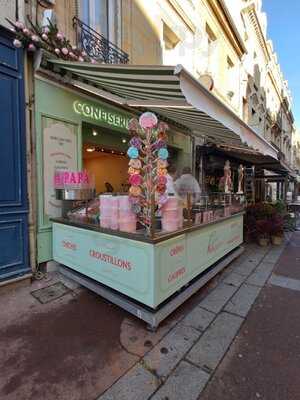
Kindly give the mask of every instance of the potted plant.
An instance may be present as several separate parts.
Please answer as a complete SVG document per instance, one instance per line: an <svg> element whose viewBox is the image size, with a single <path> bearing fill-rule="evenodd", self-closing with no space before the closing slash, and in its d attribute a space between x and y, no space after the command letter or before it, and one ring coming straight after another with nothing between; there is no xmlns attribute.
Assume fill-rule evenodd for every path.
<svg viewBox="0 0 300 400"><path fill-rule="evenodd" d="M269 244L270 232L270 221L267 219L263 219L261 220L257 220L256 223L256 230L258 243L259 245L264 247L268 245Z"/></svg>
<svg viewBox="0 0 300 400"><path fill-rule="evenodd" d="M270 229L271 240L273 245L281 245L283 240L283 219L280 215L276 215L270 222L271 222Z"/></svg>

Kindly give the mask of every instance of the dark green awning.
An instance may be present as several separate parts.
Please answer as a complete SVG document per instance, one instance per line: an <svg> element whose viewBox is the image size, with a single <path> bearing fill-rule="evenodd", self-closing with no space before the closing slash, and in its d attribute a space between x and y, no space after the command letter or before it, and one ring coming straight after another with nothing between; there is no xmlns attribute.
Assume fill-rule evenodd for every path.
<svg viewBox="0 0 300 400"><path fill-rule="evenodd" d="M265 155L269 155L277 160L278 151L261 136L253 130L240 119L236 115L211 93L208 91L181 66L151 66L95 64L55 60L47 60L47 67L64 76L68 82L82 89L108 99L118 104L136 108L148 109L185 127L196 136L203 136L212 141L226 144L239 145L245 144Z"/></svg>

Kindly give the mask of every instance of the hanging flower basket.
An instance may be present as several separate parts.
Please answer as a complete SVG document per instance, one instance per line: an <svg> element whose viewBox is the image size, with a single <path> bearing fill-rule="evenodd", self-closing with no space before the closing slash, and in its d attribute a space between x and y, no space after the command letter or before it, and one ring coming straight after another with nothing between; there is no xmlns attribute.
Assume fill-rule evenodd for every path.
<svg viewBox="0 0 300 400"><path fill-rule="evenodd" d="M42 49L58 58L69 61L97 63L96 61L90 57L83 51L70 43L63 33L59 31L57 25L48 20L49 22L48 26L42 27L37 24L33 24L31 20L28 17L28 23L30 27L25 26L22 22L19 21L13 22L8 19L6 20L12 25L13 29L16 33L16 37L13 43L15 47L20 48L22 47L29 52L33 53L40 49Z"/></svg>

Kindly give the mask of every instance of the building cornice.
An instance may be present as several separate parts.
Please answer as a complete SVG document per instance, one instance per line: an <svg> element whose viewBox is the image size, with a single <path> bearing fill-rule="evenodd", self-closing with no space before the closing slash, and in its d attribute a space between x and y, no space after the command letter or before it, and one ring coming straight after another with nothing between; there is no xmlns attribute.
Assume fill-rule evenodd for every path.
<svg viewBox="0 0 300 400"><path fill-rule="evenodd" d="M252 25L253 25L257 38L258 41L262 48L267 62L271 61L271 55L270 55L265 36L262 30L261 25L256 12L255 3L254 5L253 3L248 6L242 10L243 13L248 14L250 20Z"/></svg>
<svg viewBox="0 0 300 400"><path fill-rule="evenodd" d="M257 39L264 53L267 62L272 62L272 54L270 54L269 47L267 41L263 32L261 26L256 10L254 2L247 7L242 10L243 13L247 13L256 33ZM282 96L282 95L278 86L272 70L268 70L268 74L277 94L280 101L281 105L285 112L291 124L295 121L292 113L288 106L288 102L286 98Z"/></svg>
<svg viewBox="0 0 300 400"><path fill-rule="evenodd" d="M222 27L224 32L237 54L240 59L243 55L247 53L247 50L242 39L228 10L223 0L211 0L207 2L209 6L219 23Z"/></svg>
<svg viewBox="0 0 300 400"><path fill-rule="evenodd" d="M196 27L192 20L189 17L181 6L178 0L167 0L169 4L180 18L184 23L190 30L191 32L195 33L196 31Z"/></svg>

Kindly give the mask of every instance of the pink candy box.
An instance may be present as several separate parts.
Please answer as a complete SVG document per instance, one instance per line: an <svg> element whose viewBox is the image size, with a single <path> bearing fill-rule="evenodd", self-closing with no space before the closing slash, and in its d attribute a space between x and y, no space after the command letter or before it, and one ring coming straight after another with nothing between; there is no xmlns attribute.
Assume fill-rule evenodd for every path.
<svg viewBox="0 0 300 400"><path fill-rule="evenodd" d="M119 209L119 218L122 219L135 218L136 216L132 211L131 209Z"/></svg>
<svg viewBox="0 0 300 400"><path fill-rule="evenodd" d="M202 215L202 221L203 223L207 223L209 221L209 217L208 213L209 213L208 211L204 211Z"/></svg>
<svg viewBox="0 0 300 400"><path fill-rule="evenodd" d="M100 226L104 228L110 228L111 224L111 218L109 217L104 217L100 218Z"/></svg>
<svg viewBox="0 0 300 400"><path fill-rule="evenodd" d="M111 200L113 196L111 195L101 195L99 196L100 204L100 208L103 207L110 207L111 205Z"/></svg>
<svg viewBox="0 0 300 400"><path fill-rule="evenodd" d="M119 222L119 227L120 231L129 232L136 232L136 225L137 221L135 217L134 218L130 217L132 218L120 219Z"/></svg>
<svg viewBox="0 0 300 400"><path fill-rule="evenodd" d="M118 209L119 208L105 208L100 207L100 216L113 218L118 219L119 214Z"/></svg>
<svg viewBox="0 0 300 400"><path fill-rule="evenodd" d="M163 209L162 214L163 218L170 219L176 218L175 219L179 217L180 209L178 208L171 208L169 209Z"/></svg>
<svg viewBox="0 0 300 400"><path fill-rule="evenodd" d="M171 209L178 208L179 204L179 202L177 198L172 196L170 197L168 197L168 199L166 203L164 204L163 209L166 210Z"/></svg>
<svg viewBox="0 0 300 400"><path fill-rule="evenodd" d="M180 224L179 223L179 219L177 218L171 218L173 219L166 218L162 218L162 229L165 231L169 231L167 232L173 231L178 229Z"/></svg>
<svg viewBox="0 0 300 400"><path fill-rule="evenodd" d="M183 220L183 216L182 213L179 217L178 222L178 228L181 228L179 229L183 228L184 218Z"/></svg>
<svg viewBox="0 0 300 400"><path fill-rule="evenodd" d="M125 195L123 196L118 196L119 202L119 207L122 208L127 209L131 208L131 204L130 201L129 196L125 196Z"/></svg>
<svg viewBox="0 0 300 400"><path fill-rule="evenodd" d="M119 228L119 223L118 219L114 218L112 218L110 224L110 228L113 230L118 230Z"/></svg>

